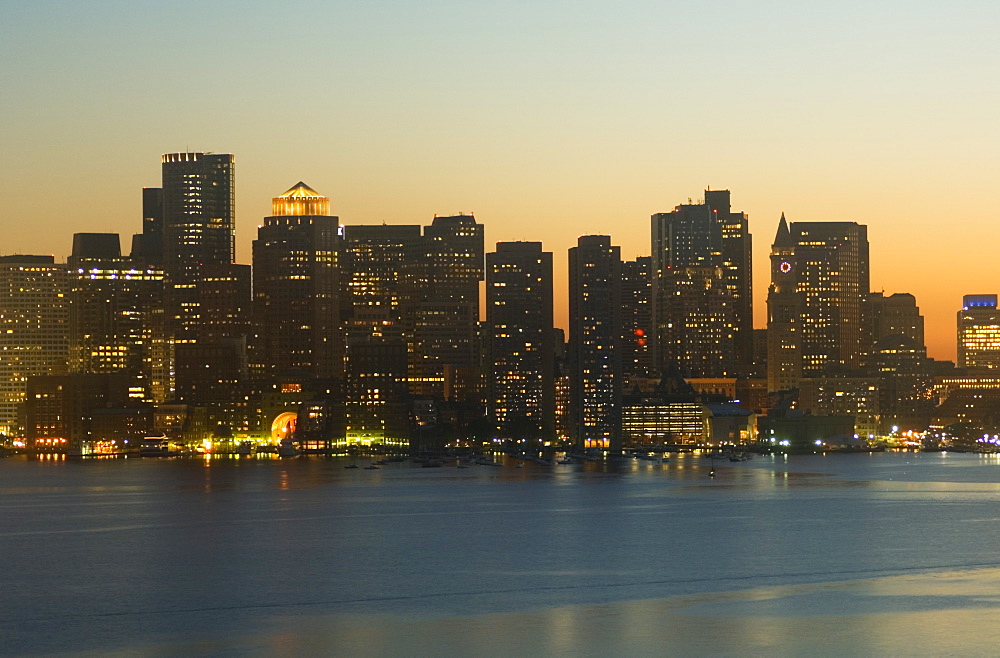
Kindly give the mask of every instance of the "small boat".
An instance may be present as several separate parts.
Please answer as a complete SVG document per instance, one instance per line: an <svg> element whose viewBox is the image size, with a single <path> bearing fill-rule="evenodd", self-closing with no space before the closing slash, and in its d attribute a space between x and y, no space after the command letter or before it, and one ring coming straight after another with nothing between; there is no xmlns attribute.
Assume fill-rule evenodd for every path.
<svg viewBox="0 0 1000 658"><path fill-rule="evenodd" d="M142 457L167 457L176 456L180 453L171 447L168 437L146 437L141 441L138 454Z"/></svg>
<svg viewBox="0 0 1000 658"><path fill-rule="evenodd" d="M256 446L253 442L248 440L244 440L239 443L236 448L235 453L241 456L250 456L254 454L256 450Z"/></svg>
<svg viewBox="0 0 1000 658"><path fill-rule="evenodd" d="M347 469L357 469L360 467L356 464L352 463L351 464L345 465L344 468Z"/></svg>
<svg viewBox="0 0 1000 658"><path fill-rule="evenodd" d="M374 463L364 467L364 470L380 470L380 467L376 465Z"/></svg>
<svg viewBox="0 0 1000 658"><path fill-rule="evenodd" d="M286 458L297 457L301 452L297 446L289 439L284 439L279 444L277 450L278 457Z"/></svg>

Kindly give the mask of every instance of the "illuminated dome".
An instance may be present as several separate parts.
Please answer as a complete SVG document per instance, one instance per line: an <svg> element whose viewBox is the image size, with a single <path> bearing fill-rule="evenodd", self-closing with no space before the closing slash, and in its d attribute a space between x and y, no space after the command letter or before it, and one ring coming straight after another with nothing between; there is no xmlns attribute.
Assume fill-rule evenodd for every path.
<svg viewBox="0 0 1000 658"><path fill-rule="evenodd" d="M301 181L280 196L272 198L272 216L329 216L330 204L329 198L319 194L307 185Z"/></svg>

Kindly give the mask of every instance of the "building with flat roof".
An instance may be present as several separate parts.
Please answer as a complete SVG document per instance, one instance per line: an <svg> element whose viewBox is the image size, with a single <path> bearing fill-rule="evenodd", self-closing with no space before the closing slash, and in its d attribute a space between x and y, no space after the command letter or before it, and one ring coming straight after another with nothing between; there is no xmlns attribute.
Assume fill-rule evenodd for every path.
<svg viewBox="0 0 1000 658"><path fill-rule="evenodd" d="M997 307L997 295L993 294L964 295L962 308L957 315L957 367L975 370L992 370L1000 368L1000 311Z"/></svg>

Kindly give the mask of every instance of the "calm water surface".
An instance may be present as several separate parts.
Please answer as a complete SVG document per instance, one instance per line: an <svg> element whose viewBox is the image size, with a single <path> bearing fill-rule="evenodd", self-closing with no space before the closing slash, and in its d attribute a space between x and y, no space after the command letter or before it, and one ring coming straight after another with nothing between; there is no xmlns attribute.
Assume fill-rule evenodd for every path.
<svg viewBox="0 0 1000 658"><path fill-rule="evenodd" d="M426 469L397 463L376 471L344 469L344 460L266 459L54 461L0 460L0 653L264 654L535 655L706 653L986 653L1000 638L1000 558L1000 460L990 457L941 453L766 457L739 464L717 463L713 480L706 460L684 455L664 465L644 463Z"/></svg>

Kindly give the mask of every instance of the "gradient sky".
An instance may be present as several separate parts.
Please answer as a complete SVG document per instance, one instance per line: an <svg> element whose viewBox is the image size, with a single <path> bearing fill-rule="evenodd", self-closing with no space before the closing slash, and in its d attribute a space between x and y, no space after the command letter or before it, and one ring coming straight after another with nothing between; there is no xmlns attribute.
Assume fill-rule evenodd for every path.
<svg viewBox="0 0 1000 658"><path fill-rule="evenodd" d="M707 186L732 190L734 209L748 211L754 242L756 326L764 326L769 246L782 210L790 221L855 221L869 225L873 290L914 293L926 318L928 350L936 358L955 358L955 315L964 294L1000 292L996 255L1000 85L1000 3L988 2L597 1L589 0L366 2L41 2L5 2L0 23L0 187L1 253L50 253L65 259L74 232L139 232L141 186L159 186L160 153L189 150L236 154L238 260L249 263L249 245L273 198L301 179L328 197L343 223L429 223L433 215L472 211L486 227L487 249L500 240L541 240L555 255L558 318L565 323L566 250L583 234L610 234L626 259L649 254L649 215L700 197Z"/></svg>

